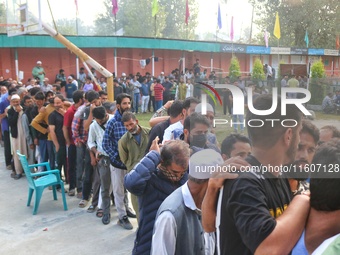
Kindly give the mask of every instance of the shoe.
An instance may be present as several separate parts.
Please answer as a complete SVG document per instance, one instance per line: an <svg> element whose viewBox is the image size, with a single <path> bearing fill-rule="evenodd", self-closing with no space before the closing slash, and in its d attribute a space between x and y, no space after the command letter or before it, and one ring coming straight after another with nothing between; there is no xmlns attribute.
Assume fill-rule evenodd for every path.
<svg viewBox="0 0 340 255"><path fill-rule="evenodd" d="M82 199L82 192L78 192L77 194L77 198L80 199Z"/></svg>
<svg viewBox="0 0 340 255"><path fill-rule="evenodd" d="M104 214L102 218L102 222L105 226L106 225L110 223L110 220L111 216L109 212L108 214Z"/></svg>
<svg viewBox="0 0 340 255"><path fill-rule="evenodd" d="M18 174L13 177L15 180L21 179L19 178L22 178L22 174Z"/></svg>
<svg viewBox="0 0 340 255"><path fill-rule="evenodd" d="M75 196L75 189L71 189L68 193L68 196Z"/></svg>
<svg viewBox="0 0 340 255"><path fill-rule="evenodd" d="M84 200L84 199L80 201L78 205L78 207L83 208L87 206L88 202L88 200Z"/></svg>
<svg viewBox="0 0 340 255"><path fill-rule="evenodd" d="M11 178L14 178L16 176L16 172L12 171L12 173L10 175Z"/></svg>
<svg viewBox="0 0 340 255"><path fill-rule="evenodd" d="M7 165L6 168L8 170L12 170L12 166L11 165Z"/></svg>
<svg viewBox="0 0 340 255"><path fill-rule="evenodd" d="M90 205L87 210L88 213L93 213L95 211L96 207L97 206Z"/></svg>
<svg viewBox="0 0 340 255"><path fill-rule="evenodd" d="M103 217L103 209L98 209L96 213L96 217L101 218Z"/></svg>
<svg viewBox="0 0 340 255"><path fill-rule="evenodd" d="M52 186L49 186L48 189L51 190L53 189Z"/></svg>
<svg viewBox="0 0 340 255"><path fill-rule="evenodd" d="M129 230L133 229L133 227L129 220L127 216L122 217L124 218L118 220L117 224L121 226L125 229Z"/></svg>
<svg viewBox="0 0 340 255"><path fill-rule="evenodd" d="M136 214L132 212L132 211L129 207L126 211L128 217L131 218L136 218Z"/></svg>
<svg viewBox="0 0 340 255"><path fill-rule="evenodd" d="M61 193L62 193L62 189L61 188L57 188L57 191ZM69 192L65 189L64 188L65 193L67 193Z"/></svg>

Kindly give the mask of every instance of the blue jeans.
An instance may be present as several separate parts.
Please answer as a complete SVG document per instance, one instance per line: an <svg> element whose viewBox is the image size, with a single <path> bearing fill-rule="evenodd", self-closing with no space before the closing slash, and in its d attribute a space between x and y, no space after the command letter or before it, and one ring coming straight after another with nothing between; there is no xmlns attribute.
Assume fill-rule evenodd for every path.
<svg viewBox="0 0 340 255"><path fill-rule="evenodd" d="M163 104L163 100L160 100L155 102L156 106L156 111L161 108Z"/></svg>
<svg viewBox="0 0 340 255"><path fill-rule="evenodd" d="M234 131L237 133L238 131L238 125L240 125L240 131L243 132L244 130L244 115L232 115L232 119Z"/></svg>
<svg viewBox="0 0 340 255"><path fill-rule="evenodd" d="M135 93L134 96L134 98L133 102L134 100L135 113L138 113L138 109L139 105L140 94L139 93Z"/></svg>

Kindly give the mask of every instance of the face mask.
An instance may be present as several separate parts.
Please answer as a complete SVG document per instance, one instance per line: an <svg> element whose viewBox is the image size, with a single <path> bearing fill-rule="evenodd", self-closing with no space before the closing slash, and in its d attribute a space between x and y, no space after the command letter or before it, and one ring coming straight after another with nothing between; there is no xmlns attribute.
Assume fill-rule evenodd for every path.
<svg viewBox="0 0 340 255"><path fill-rule="evenodd" d="M204 148L205 144L206 146L207 139L206 134L202 134L198 135L195 135L191 136L190 141L190 146L196 146L194 147Z"/></svg>

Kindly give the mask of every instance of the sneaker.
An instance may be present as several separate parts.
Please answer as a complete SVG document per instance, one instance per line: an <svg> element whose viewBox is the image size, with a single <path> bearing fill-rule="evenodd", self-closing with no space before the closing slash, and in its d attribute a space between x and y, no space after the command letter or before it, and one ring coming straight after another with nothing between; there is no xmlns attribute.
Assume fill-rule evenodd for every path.
<svg viewBox="0 0 340 255"><path fill-rule="evenodd" d="M84 199L80 201L78 205L78 207L83 208L87 206L88 202L88 200L84 200Z"/></svg>
<svg viewBox="0 0 340 255"><path fill-rule="evenodd" d="M75 196L75 189L71 189L68 193L69 196Z"/></svg>
<svg viewBox="0 0 340 255"><path fill-rule="evenodd" d="M110 223L110 220L111 216L109 212L108 214L104 214L102 218L102 222L105 226L106 225Z"/></svg>
<svg viewBox="0 0 340 255"><path fill-rule="evenodd" d="M117 224L121 226L125 229L129 230L133 229L133 227L129 220L127 216L122 217L124 218L118 220Z"/></svg>
<svg viewBox="0 0 340 255"><path fill-rule="evenodd" d="M128 217L131 218L136 218L136 214L132 212L132 209L130 208L129 207L126 211Z"/></svg>

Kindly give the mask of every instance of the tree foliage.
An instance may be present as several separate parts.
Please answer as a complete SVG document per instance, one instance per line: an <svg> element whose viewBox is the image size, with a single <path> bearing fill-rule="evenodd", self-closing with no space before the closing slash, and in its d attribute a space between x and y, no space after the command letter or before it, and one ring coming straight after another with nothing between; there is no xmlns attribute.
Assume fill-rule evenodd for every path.
<svg viewBox="0 0 340 255"><path fill-rule="evenodd" d="M340 18L338 14L340 10L340 1L336 0L266 0L249 0L250 3L255 4L256 16L259 18L255 21L262 31L266 30L272 34L274 29L275 19L275 13L279 12L281 33L280 45L285 46L306 47L306 44L304 40L306 31L308 31L309 41L309 47L320 48L335 48L335 40L336 36L340 31L338 24L339 24ZM269 40L269 44L272 46L277 46L277 39L272 35ZM256 37L263 43L263 32L260 33L262 34Z"/></svg>
<svg viewBox="0 0 340 255"><path fill-rule="evenodd" d="M4 3L0 3L0 22L1 24L5 24L7 23L6 19L7 15L5 5ZM0 33L6 33L6 27L0 27Z"/></svg>
<svg viewBox="0 0 340 255"><path fill-rule="evenodd" d="M229 69L229 74L230 82L233 83L239 79L237 78L241 76L241 73L239 61L236 56L233 56L231 60L230 66Z"/></svg>
<svg viewBox="0 0 340 255"><path fill-rule="evenodd" d="M309 89L311 93L311 97L310 104L321 104L324 97L325 97L326 91L326 84L324 83L325 71L324 65L321 59L318 59L320 60L314 62L311 67L311 81Z"/></svg>
<svg viewBox="0 0 340 255"><path fill-rule="evenodd" d="M261 61L259 58L257 58L254 63L252 74L252 81L256 84L258 84L259 81L263 81L265 79L265 75L262 62Z"/></svg>
<svg viewBox="0 0 340 255"><path fill-rule="evenodd" d="M184 39L194 39L194 30L197 25L198 7L196 0L192 0L189 5L190 11L190 17L188 27L185 23L185 0L159 0L159 11L155 17L152 17L152 0L141 0L137 1L133 0L125 0L119 1L119 10L117 14L116 19L112 13L112 0L105 0L105 11L96 18L95 23L95 35L115 35L115 30L117 31L122 29L124 36L157 37Z"/></svg>

